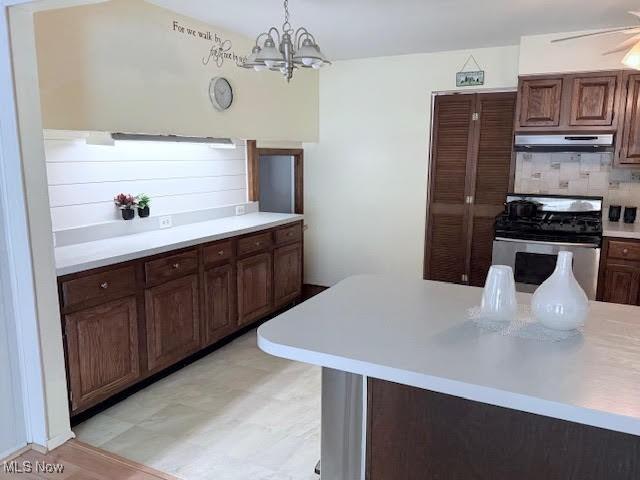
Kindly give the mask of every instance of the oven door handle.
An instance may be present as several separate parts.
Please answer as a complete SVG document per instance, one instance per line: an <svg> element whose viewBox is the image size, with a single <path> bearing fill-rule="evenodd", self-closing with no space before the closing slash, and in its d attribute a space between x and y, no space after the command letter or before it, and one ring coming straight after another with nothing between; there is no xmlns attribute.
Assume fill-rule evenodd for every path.
<svg viewBox="0 0 640 480"><path fill-rule="evenodd" d="M525 243L556 246L573 247L596 248L600 248L600 244L588 243L582 243L560 242L544 241L530 240L516 239L501 237L496 237L495 240L500 241L518 243Z"/></svg>

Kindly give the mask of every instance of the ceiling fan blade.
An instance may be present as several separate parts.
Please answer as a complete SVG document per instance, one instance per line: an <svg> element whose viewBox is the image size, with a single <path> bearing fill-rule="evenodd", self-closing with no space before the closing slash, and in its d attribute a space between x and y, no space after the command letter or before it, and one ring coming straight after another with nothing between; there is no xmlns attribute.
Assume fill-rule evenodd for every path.
<svg viewBox="0 0 640 480"><path fill-rule="evenodd" d="M640 17L640 11L629 11L628 13L633 15L637 17Z"/></svg>
<svg viewBox="0 0 640 480"><path fill-rule="evenodd" d="M597 32L588 33L571 36L552 40L551 43L555 43L577 39L594 36L606 35L610 34L619 33L623 33L629 31L635 31L640 30L640 27L636 26L630 26L626 27L621 27L613 29Z"/></svg>
<svg viewBox="0 0 640 480"><path fill-rule="evenodd" d="M603 52L603 55L608 55L619 52L627 50L633 47L636 43L640 42L640 34L637 34L632 37L622 42L612 49L607 51Z"/></svg>

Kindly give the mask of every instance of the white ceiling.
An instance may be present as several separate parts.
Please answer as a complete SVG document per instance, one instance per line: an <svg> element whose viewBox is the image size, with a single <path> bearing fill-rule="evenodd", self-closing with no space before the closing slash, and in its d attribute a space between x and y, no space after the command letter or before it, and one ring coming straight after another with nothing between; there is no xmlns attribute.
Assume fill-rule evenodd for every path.
<svg viewBox="0 0 640 480"><path fill-rule="evenodd" d="M332 59L346 59L470 48L518 44L521 35L562 32L635 24L636 19L625 12L639 6L637 0L290 0L291 21L294 27L305 25L315 35L323 51ZM281 0L147 0L152 3L230 30L254 37L269 26L282 24L283 9Z"/></svg>

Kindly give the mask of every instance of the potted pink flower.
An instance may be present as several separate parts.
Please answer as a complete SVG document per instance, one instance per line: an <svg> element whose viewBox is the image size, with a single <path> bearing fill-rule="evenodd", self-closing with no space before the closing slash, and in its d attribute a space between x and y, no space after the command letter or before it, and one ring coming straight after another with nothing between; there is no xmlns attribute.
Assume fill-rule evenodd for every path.
<svg viewBox="0 0 640 480"><path fill-rule="evenodd" d="M134 218L135 214L136 202L136 198L129 194L121 193L114 197L114 203L117 208L121 210L123 220L130 220Z"/></svg>

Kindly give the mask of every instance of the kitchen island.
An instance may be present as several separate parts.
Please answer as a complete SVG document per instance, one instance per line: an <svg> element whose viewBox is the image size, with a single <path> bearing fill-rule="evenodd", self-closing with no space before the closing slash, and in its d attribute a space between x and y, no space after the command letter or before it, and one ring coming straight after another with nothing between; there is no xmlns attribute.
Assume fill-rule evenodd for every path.
<svg viewBox="0 0 640 480"><path fill-rule="evenodd" d="M322 477L337 480L367 478L372 480L427 479L605 479L610 480L640 478L640 310L636 307L593 302L588 322L581 334L560 342L546 342L505 336L478 328L467 316L467 309L480 303L482 289L442 283L373 275L353 277L259 327L258 346L269 354L323 366ZM529 294L519 294L519 303L530 303Z"/></svg>

